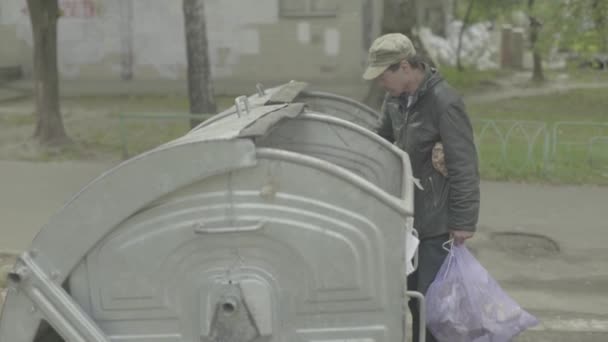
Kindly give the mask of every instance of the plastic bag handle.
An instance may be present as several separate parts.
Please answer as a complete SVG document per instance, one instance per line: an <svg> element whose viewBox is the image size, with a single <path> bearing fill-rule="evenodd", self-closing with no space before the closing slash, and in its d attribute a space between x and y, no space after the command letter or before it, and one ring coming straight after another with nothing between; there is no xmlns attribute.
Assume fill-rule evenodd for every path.
<svg viewBox="0 0 608 342"><path fill-rule="evenodd" d="M412 272L414 272L418 269L419 261L419 245L416 249L413 260L413 268ZM419 235L417 230L414 228L412 228L412 233L415 237L419 239Z"/></svg>
<svg viewBox="0 0 608 342"><path fill-rule="evenodd" d="M419 321L418 342L425 342L426 334L426 311L424 295L417 291L406 291L406 296L416 299L419 303Z"/></svg>

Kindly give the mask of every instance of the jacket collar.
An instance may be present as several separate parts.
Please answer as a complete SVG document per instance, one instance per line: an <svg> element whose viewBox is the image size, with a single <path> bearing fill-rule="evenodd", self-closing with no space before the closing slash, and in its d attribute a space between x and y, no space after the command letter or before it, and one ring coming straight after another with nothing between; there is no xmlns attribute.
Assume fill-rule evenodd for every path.
<svg viewBox="0 0 608 342"><path fill-rule="evenodd" d="M391 101L399 104L404 108L408 108L408 101L410 107L417 102L419 98L421 98L438 83L442 81L443 79L439 72L434 68L424 63L425 75L419 86L416 91L412 94L404 93L398 96L394 97L389 97ZM412 98L411 100L407 99L411 96Z"/></svg>

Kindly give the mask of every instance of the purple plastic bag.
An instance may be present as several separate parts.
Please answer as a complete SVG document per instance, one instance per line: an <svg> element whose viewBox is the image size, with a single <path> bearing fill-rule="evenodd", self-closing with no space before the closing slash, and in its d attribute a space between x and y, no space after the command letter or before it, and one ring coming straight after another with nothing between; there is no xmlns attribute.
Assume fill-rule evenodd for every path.
<svg viewBox="0 0 608 342"><path fill-rule="evenodd" d="M427 327L440 342L507 342L523 331L537 324L538 320L523 309L507 295L464 245L452 247L450 254L446 258L435 279L426 293L427 319Z"/></svg>

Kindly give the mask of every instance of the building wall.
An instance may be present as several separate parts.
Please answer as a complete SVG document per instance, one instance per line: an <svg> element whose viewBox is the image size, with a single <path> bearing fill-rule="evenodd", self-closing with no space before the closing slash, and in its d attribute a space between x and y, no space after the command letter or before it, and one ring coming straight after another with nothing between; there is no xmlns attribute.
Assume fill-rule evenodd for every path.
<svg viewBox="0 0 608 342"><path fill-rule="evenodd" d="M20 43L16 36L15 27L8 25L0 25L0 67L11 66L15 66L20 64Z"/></svg>
<svg viewBox="0 0 608 342"><path fill-rule="evenodd" d="M293 79L308 81L316 84L341 86L360 85L367 46L379 31L383 0L266 0L205 0L212 75L219 91L233 93L241 88L251 90L257 81L269 86ZM59 70L62 78L69 80L180 80L186 78L186 63L183 16L180 0L59 0L63 15L59 20L58 35ZM0 38L4 49L7 45L11 53L0 54L0 63L21 63L26 75L31 72L32 37L25 0L2 0L0 4ZM336 8L335 15L309 16L291 12L291 16L282 15L281 6L299 6L309 1L313 5L321 3L329 8Z"/></svg>
<svg viewBox="0 0 608 342"><path fill-rule="evenodd" d="M22 54L23 56L24 42L18 38L17 29L14 18L13 13L12 3L4 2L13 0L2 0L0 3L0 67L16 66L22 63Z"/></svg>

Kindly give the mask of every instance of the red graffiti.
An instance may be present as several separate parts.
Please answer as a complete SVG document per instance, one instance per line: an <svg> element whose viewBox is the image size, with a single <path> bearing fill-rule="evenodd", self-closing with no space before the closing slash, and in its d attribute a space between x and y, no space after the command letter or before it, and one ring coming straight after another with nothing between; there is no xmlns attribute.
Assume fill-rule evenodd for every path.
<svg viewBox="0 0 608 342"><path fill-rule="evenodd" d="M95 2L92 0L60 0L59 5L62 11L63 16L68 17L86 18L95 17L97 10Z"/></svg>
<svg viewBox="0 0 608 342"><path fill-rule="evenodd" d="M95 0L59 0L58 4L61 11L61 17L76 18L89 18L94 17L98 15L98 7ZM21 12L25 15L29 15L29 11L27 5L22 8Z"/></svg>

